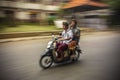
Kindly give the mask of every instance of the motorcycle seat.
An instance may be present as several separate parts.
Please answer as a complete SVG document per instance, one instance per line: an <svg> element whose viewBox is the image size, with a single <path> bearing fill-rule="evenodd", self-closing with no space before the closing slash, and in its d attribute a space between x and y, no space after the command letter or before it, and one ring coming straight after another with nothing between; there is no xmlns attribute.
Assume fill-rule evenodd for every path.
<svg viewBox="0 0 120 80"><path fill-rule="evenodd" d="M77 42L76 41L72 41L68 44L68 48L71 50L75 49L77 44Z"/></svg>

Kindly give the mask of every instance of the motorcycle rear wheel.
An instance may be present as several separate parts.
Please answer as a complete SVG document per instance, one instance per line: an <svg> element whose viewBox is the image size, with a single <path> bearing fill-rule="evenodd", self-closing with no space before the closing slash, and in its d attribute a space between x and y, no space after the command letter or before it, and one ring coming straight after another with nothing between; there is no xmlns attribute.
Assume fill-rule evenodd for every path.
<svg viewBox="0 0 120 80"><path fill-rule="evenodd" d="M51 57L52 56L47 55L43 55L40 59L39 64L43 69L47 69L48 68L52 65L53 61Z"/></svg>

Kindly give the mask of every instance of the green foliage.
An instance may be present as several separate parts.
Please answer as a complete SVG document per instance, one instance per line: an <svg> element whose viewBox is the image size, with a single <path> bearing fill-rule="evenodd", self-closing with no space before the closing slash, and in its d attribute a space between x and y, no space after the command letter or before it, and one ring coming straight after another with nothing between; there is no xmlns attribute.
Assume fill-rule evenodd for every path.
<svg viewBox="0 0 120 80"><path fill-rule="evenodd" d="M120 5L120 0L99 0L107 4L112 8L110 9L118 9L119 8L120 10L120 6L119 3ZM98 0L97 0L95 1L100 1Z"/></svg>
<svg viewBox="0 0 120 80"><path fill-rule="evenodd" d="M5 17L1 17L0 20L0 25L11 27L13 27L17 26L17 20L14 19L16 18Z"/></svg>
<svg viewBox="0 0 120 80"><path fill-rule="evenodd" d="M34 25L32 24L33 25L27 24L29 25L20 25L16 27L4 27L4 29L0 29L0 33L14 32L25 32L38 31L48 31L57 30L61 30L55 26L52 25L50 26L51 25L47 26ZM1 24L0 26L2 26Z"/></svg>
<svg viewBox="0 0 120 80"><path fill-rule="evenodd" d="M108 2L111 6L112 9L120 9L120 5L118 4L120 4L120 0L110 0L110 2Z"/></svg>
<svg viewBox="0 0 120 80"><path fill-rule="evenodd" d="M56 18L56 16L49 16L47 19L49 25L54 25L54 21Z"/></svg>
<svg viewBox="0 0 120 80"><path fill-rule="evenodd" d="M111 16L109 16L109 21L111 25L120 25L120 21L119 23L120 19L120 0L101 0L104 2L108 4L109 4L111 11L113 12Z"/></svg>

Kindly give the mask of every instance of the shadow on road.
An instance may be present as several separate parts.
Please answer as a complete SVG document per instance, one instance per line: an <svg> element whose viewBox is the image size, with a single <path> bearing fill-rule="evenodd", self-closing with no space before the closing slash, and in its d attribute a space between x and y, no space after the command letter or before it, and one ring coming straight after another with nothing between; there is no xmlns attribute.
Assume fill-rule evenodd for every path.
<svg viewBox="0 0 120 80"><path fill-rule="evenodd" d="M82 65L84 61L83 60L79 60L75 62L66 62L57 64L53 64L50 68L46 69L42 69L41 71L53 70L63 68L67 68L74 67L75 69L75 66L80 65L78 66L82 66Z"/></svg>

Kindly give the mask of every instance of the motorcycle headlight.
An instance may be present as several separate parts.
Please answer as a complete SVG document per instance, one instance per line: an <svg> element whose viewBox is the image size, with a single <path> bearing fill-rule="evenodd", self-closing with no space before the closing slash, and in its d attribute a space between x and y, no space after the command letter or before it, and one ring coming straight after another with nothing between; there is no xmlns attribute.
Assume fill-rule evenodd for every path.
<svg viewBox="0 0 120 80"><path fill-rule="evenodd" d="M47 47L48 48L50 48L52 43L52 41L49 41Z"/></svg>

